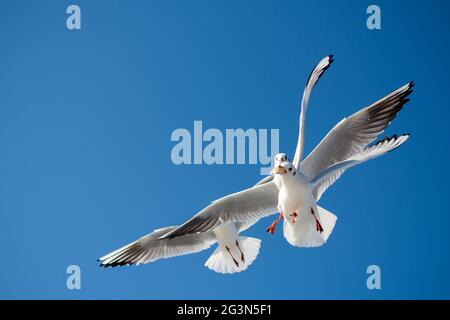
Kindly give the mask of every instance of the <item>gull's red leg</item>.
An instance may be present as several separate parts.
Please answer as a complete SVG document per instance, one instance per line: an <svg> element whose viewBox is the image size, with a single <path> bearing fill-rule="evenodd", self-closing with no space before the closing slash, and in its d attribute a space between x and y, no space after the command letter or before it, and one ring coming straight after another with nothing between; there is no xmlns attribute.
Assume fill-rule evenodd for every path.
<svg viewBox="0 0 450 320"><path fill-rule="evenodd" d="M321 233L323 232L323 228L317 218L314 212L313 208L311 208L311 214L314 216L316 225L316 231L320 232Z"/></svg>
<svg viewBox="0 0 450 320"><path fill-rule="evenodd" d="M265 230L271 234L274 234L277 223L278 223L282 220L283 216L281 212L280 213L280 214L278 218Z"/></svg>

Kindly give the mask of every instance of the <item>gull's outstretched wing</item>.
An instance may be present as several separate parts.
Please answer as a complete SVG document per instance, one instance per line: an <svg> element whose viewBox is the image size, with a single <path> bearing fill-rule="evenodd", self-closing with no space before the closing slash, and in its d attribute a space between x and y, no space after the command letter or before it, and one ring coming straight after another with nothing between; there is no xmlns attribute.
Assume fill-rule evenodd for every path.
<svg viewBox="0 0 450 320"><path fill-rule="evenodd" d="M182 236L188 234L194 234L200 232L206 232L212 230L220 225L232 222L236 222L243 225L249 222L255 222L261 218L275 213L277 211L278 195L278 189L273 181L260 185L220 198L212 203L178 228L162 236L161 239L172 238Z"/></svg>
<svg viewBox="0 0 450 320"><path fill-rule="evenodd" d="M293 164L297 169L302 159L304 145L304 135L305 119L310 96L313 89L316 84L325 71L327 70L333 61L333 55L329 55L321 60L313 70L308 78L306 85L304 89L303 95L301 103L301 110L299 120L299 134L296 149L293 160Z"/></svg>
<svg viewBox="0 0 450 320"><path fill-rule="evenodd" d="M364 162L382 155L397 148L409 138L409 134L404 134L397 137L396 135L389 138L385 138L368 147L361 152L344 161L336 163L321 171L311 182L313 185L313 194L317 202L320 199L323 193L349 168L353 166Z"/></svg>
<svg viewBox="0 0 450 320"><path fill-rule="evenodd" d="M158 240L161 236L177 228L174 226L155 230L155 231L133 242L110 253L98 259L101 263L100 266L107 267L111 267L136 264L137 265L152 262L163 258L167 258L199 252L207 249L216 242L216 238L212 232L207 232L199 234L193 234L187 235L173 239L168 239Z"/></svg>
<svg viewBox="0 0 450 320"><path fill-rule="evenodd" d="M272 181L274 177L273 174L271 174L267 176L262 179L257 183L256 182L255 186L258 186Z"/></svg>
<svg viewBox="0 0 450 320"><path fill-rule="evenodd" d="M335 126L325 137L300 165L299 170L310 179L314 179L320 171L338 162L346 160L352 156L363 151L365 147L376 139L390 123L409 100L408 97L412 91L414 83L410 82L386 96L380 100L344 119Z"/></svg>

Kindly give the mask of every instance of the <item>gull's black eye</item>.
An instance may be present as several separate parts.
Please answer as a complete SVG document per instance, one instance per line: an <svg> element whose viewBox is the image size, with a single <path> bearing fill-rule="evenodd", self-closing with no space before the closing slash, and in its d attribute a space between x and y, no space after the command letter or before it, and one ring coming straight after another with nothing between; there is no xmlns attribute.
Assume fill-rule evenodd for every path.
<svg viewBox="0 0 450 320"><path fill-rule="evenodd" d="M292 171L292 168L289 168L289 171Z"/></svg>

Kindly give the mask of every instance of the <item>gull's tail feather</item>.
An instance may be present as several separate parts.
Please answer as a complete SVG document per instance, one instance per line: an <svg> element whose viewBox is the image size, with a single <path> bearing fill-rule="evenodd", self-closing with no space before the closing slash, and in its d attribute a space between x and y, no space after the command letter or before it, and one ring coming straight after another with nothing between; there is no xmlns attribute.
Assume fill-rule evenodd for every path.
<svg viewBox="0 0 450 320"><path fill-rule="evenodd" d="M240 236L239 239L239 249L237 246L227 247L220 244L206 262L205 266L214 271L220 273L227 274L239 272L246 270L252 263L255 260L259 253L261 240L256 238ZM240 254L242 250L243 255Z"/></svg>
<svg viewBox="0 0 450 320"><path fill-rule="evenodd" d="M334 214L321 207L317 206L316 215L323 229L323 232L318 232L316 226L316 221L313 215L308 212L302 213L307 216L297 218L296 223L292 223L286 219L284 219L283 226L283 234L286 239L291 245L299 247L317 247L326 243L334 228L337 218Z"/></svg>

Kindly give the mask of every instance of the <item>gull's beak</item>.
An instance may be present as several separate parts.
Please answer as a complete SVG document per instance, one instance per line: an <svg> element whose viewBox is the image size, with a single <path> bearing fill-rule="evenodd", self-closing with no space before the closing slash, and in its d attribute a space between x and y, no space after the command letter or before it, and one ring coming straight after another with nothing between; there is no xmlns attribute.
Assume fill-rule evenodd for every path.
<svg viewBox="0 0 450 320"><path fill-rule="evenodd" d="M273 175L274 174L284 174L288 172L283 168L284 167L278 166L276 167L272 170Z"/></svg>

